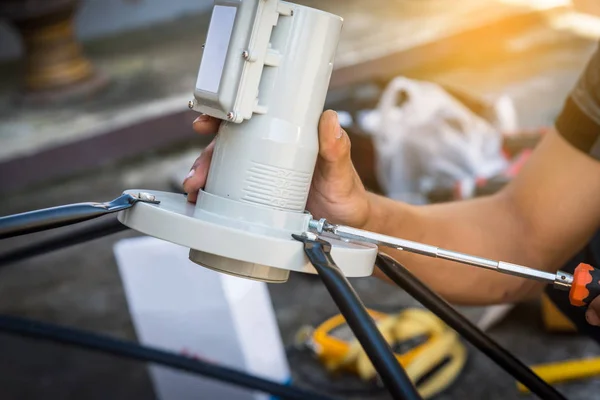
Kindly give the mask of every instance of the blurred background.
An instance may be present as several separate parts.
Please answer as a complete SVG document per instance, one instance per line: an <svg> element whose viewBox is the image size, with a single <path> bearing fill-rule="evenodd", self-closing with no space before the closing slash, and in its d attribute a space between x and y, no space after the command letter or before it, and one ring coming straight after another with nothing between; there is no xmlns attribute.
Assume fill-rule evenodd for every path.
<svg viewBox="0 0 600 400"><path fill-rule="evenodd" d="M352 158L368 190L417 204L459 200L493 193L512 179L552 122L600 39L600 2L593 0L344 0L297 0L301 3L343 16L345 22L326 106L337 111L352 140ZM180 184L197 156L212 138L195 136L190 126L197 114L188 110L212 6L211 0L0 0L0 215L83 201L106 201L116 197L125 189L138 187L182 192ZM136 335L113 251L114 242L137 234L126 232L10 265L0 271L0 310L4 313L27 316L135 340ZM56 345L0 335L0 398L5 399L118 399L157 398L145 365ZM600 356L597 344L572 332L569 325L548 316L553 312L541 301L516 306L487 331L527 364ZM320 282L315 277L293 274L287 284L268 286L283 343L292 345L301 326L316 326L338 311ZM435 398L442 399L486 398L493 399L528 398L517 392L514 381L485 357L468 346L468 361L454 383ZM417 305L409 296L374 278L352 280L366 305L386 313ZM313 358L293 353L288 358L293 379L309 388L326 381L336 386ZM600 379L592 378L561 384L558 388L571 399L592 399L600 390ZM56 230L0 242L2 252L57 234ZM360 383L362 394L346 398L388 399L381 390L363 391L372 383ZM479 322L487 309L462 307L461 312Z"/></svg>

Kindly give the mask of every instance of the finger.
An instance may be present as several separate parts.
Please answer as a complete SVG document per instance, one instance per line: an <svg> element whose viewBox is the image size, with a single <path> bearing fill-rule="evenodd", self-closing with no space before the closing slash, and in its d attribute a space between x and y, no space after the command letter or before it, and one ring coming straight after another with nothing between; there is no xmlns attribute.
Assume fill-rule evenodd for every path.
<svg viewBox="0 0 600 400"><path fill-rule="evenodd" d="M341 128L338 117L336 112L329 110L322 115L319 125L319 166L328 179L338 179L343 177L349 173L353 173L353 168L350 155L351 144L347 133Z"/></svg>
<svg viewBox="0 0 600 400"><path fill-rule="evenodd" d="M202 114L193 121L193 128L197 133L204 134L213 134L217 132L220 125L222 121L205 114Z"/></svg>
<svg viewBox="0 0 600 400"><path fill-rule="evenodd" d="M184 180L183 185L185 192L188 193L188 201L195 203L197 199L198 191L205 186L209 168L213 153L216 140L215 139L206 147L198 159L197 159Z"/></svg>
<svg viewBox="0 0 600 400"><path fill-rule="evenodd" d="M589 306L587 311L586 312L586 319L589 324L595 326L600 326L600 297L598 297L592 301Z"/></svg>

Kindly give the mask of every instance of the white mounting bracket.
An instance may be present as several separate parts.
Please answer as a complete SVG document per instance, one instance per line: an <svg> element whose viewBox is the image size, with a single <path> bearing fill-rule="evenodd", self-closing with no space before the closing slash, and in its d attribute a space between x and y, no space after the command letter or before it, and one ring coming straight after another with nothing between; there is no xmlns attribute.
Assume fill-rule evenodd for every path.
<svg viewBox="0 0 600 400"><path fill-rule="evenodd" d="M190 108L217 118L236 123L240 123L251 118L254 113L263 114L267 112L267 106L256 106L259 102L259 87L264 68L280 66L282 54L269 48L273 28L277 25L280 16L294 17L293 5L275 0L215 0L213 10L194 93L194 99L190 104Z"/></svg>

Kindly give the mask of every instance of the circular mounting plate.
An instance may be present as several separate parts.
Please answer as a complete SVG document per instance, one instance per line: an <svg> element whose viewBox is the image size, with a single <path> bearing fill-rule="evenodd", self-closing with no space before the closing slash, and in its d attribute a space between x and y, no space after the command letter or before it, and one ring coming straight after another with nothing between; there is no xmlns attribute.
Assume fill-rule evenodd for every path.
<svg viewBox="0 0 600 400"><path fill-rule="evenodd" d="M137 189L124 192L129 193L149 192L153 194L160 203L154 204L139 202L129 209L120 212L117 217L121 223L144 234L184 246L202 253L207 253L233 260L286 270L317 274L304 252L303 243L291 238L292 233L300 234L303 232L284 232L276 235L272 233L270 227L262 227L257 224L240 225L240 221L234 221L222 216L206 212L187 201L185 195L165 192ZM332 244L331 256L345 275L349 277L362 277L371 275L378 249L374 244L348 242L331 237L322 237ZM230 269L224 272L237 273Z"/></svg>

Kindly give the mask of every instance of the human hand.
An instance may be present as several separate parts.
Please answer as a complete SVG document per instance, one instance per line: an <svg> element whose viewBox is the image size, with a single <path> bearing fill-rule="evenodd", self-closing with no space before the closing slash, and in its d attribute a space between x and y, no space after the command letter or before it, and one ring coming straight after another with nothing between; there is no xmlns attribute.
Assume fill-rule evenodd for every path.
<svg viewBox="0 0 600 400"><path fill-rule="evenodd" d="M333 111L327 111L322 114L319 124L319 153L307 203L307 209L316 219L327 218L330 222L362 228L366 225L371 211L369 197L352 163L350 156L350 140L347 134L340 126L337 114ZM194 163L188 175L183 182L184 189L188 194L188 201L193 202L197 200L198 192L205 184L215 144L215 139L206 148ZM203 114L193 122L193 129L200 134L211 134L217 132L221 121Z"/></svg>

